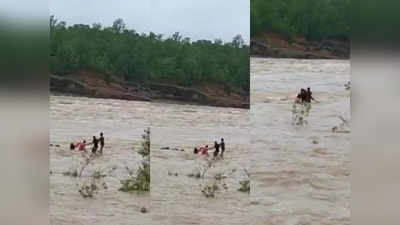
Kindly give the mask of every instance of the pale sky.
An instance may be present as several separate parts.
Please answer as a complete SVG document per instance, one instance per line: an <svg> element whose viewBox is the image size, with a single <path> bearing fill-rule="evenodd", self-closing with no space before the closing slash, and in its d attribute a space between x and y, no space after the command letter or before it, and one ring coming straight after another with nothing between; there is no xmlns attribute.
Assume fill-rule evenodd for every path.
<svg viewBox="0 0 400 225"><path fill-rule="evenodd" d="M115 19L122 18L129 29L134 29L139 33L147 33L151 31L165 36L169 36L176 32L180 32L182 36L189 37L193 40L204 39L212 40L219 38L226 42L231 40L237 34L241 34L246 43L249 43L250 35L250 0L110 0L50 0L50 14L55 16L59 21L66 21L68 25L80 23L89 25L100 22L104 26L110 26Z"/></svg>

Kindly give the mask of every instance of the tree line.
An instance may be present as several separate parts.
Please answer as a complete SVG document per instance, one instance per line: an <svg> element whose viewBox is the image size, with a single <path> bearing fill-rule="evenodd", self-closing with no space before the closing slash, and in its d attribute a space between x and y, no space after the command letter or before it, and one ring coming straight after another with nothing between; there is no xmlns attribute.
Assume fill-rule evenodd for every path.
<svg viewBox="0 0 400 225"><path fill-rule="evenodd" d="M326 39L349 40L350 30L350 0L251 0L251 36L264 32L269 31L280 33L284 35L289 39L295 36L302 36L309 40L313 40L318 41Z"/></svg>
<svg viewBox="0 0 400 225"><path fill-rule="evenodd" d="M232 87L239 88L249 91L249 47L240 35L235 36L231 42L224 43L221 39L212 40L200 40L192 41L187 37L183 37L177 32L168 37L164 38L162 34L150 33L139 33L132 29L128 29L122 19L118 19L109 27L103 27L99 22L92 25L78 24L67 26L65 22L59 21L53 16L50 16L50 58L51 62L50 71L55 74L62 75L70 74L83 69L97 71L104 74L104 79L109 80L111 75L119 76L128 81L166 81L187 86L195 85L204 82L216 82Z"/></svg>

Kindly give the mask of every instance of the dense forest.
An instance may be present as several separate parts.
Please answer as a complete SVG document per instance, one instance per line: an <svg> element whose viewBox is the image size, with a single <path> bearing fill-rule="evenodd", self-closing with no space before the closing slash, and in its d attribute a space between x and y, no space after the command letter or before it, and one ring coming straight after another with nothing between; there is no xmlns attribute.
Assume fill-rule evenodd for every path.
<svg viewBox="0 0 400 225"><path fill-rule="evenodd" d="M192 41L186 37L182 37L179 33L175 33L168 37L151 32L147 34L143 33L139 34L134 29L128 29L122 19L116 19L111 27L104 27L100 24L87 25L77 24L68 27L65 22L56 20L52 15L50 21L50 54L51 62L50 71L55 74L60 75L70 74L83 69L93 70L103 74L106 81L113 75L122 77L124 80L132 82L139 81L165 81L186 86L194 86L203 82L215 82L249 91L249 46L245 43L240 35L235 36L231 42L225 43L219 39L213 41L207 40L200 40Z"/></svg>
<svg viewBox="0 0 400 225"><path fill-rule="evenodd" d="M317 41L329 39L344 40L348 40L350 33L350 0L251 0L251 34L252 36L265 32L276 32L285 35L288 39L298 36L304 37L308 40L312 40Z"/></svg>

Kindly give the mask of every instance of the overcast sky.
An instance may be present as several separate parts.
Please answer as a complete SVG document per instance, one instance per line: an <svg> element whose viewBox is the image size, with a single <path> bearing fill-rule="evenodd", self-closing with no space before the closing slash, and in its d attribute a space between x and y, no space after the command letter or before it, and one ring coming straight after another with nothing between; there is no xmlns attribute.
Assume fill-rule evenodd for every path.
<svg viewBox="0 0 400 225"><path fill-rule="evenodd" d="M250 19L250 0L50 0L50 14L55 16L58 20L65 21L70 25L80 23L87 24L91 24L99 22L105 26L110 26L115 19L122 18L129 29L134 29L140 33L147 33L151 31L165 36L169 36L178 30L184 37L190 37L192 40L205 39L213 40L220 37L223 41L231 41L235 35L241 34L246 43L249 43Z"/></svg>

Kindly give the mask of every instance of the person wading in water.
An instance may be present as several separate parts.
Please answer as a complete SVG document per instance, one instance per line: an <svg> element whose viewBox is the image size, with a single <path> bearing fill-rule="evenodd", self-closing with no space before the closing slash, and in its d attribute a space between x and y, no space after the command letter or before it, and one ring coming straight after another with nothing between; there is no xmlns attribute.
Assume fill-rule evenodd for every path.
<svg viewBox="0 0 400 225"><path fill-rule="evenodd" d="M92 152L93 153L95 154L97 152L99 139L98 139L94 136L93 135L92 145L93 143Z"/></svg>
<svg viewBox="0 0 400 225"><path fill-rule="evenodd" d="M308 92L304 89L302 88L296 98L294 103L292 107L292 120L294 124L301 125L304 123L308 123L307 122L305 119L309 114L309 112L311 108L311 104L309 103L308 102L309 96Z"/></svg>
<svg viewBox="0 0 400 225"><path fill-rule="evenodd" d="M221 143L219 145L221 148L221 158L223 158L223 156L225 149L225 143L223 138L221 138Z"/></svg>
<svg viewBox="0 0 400 225"><path fill-rule="evenodd" d="M102 132L101 131L99 140L100 142L100 154L104 153L103 152L104 142L104 137Z"/></svg>
<svg viewBox="0 0 400 225"><path fill-rule="evenodd" d="M307 91L305 91L303 103L305 106L306 112L306 116L308 116L311 109L311 100L315 101L315 102L319 103L319 101L315 100L312 95L312 93L310 87L309 88L308 86Z"/></svg>
<svg viewBox="0 0 400 225"><path fill-rule="evenodd" d="M305 101L309 103L311 103L311 100L315 101L315 102L319 103L319 101L318 101L312 97L312 93L310 87L308 87L306 93Z"/></svg>
<svg viewBox="0 0 400 225"><path fill-rule="evenodd" d="M219 149L220 145L216 142L218 141L215 141L214 146L215 150L213 154L213 155L215 159L218 155L219 153Z"/></svg>

